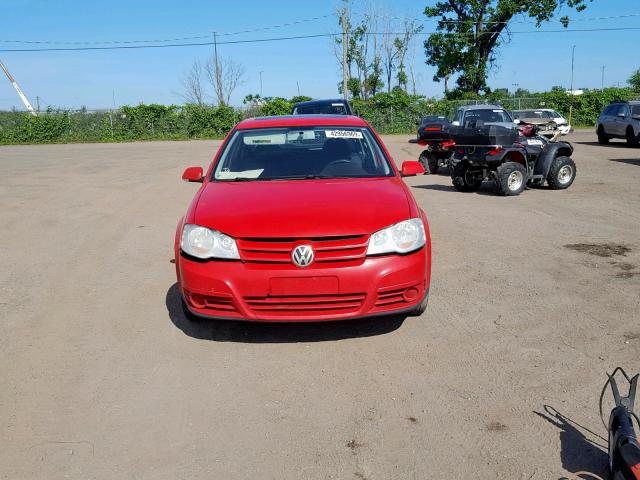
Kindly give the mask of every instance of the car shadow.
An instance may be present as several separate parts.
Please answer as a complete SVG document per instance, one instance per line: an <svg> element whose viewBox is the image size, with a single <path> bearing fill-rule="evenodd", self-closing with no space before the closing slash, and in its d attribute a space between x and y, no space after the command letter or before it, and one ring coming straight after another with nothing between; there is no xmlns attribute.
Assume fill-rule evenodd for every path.
<svg viewBox="0 0 640 480"><path fill-rule="evenodd" d="M565 416L549 405L544 405L544 412L532 412L560 430L561 451L560 455L563 468L569 472L575 473L580 472L586 472L604 477L607 475L608 467L607 439Z"/></svg>
<svg viewBox="0 0 640 480"><path fill-rule="evenodd" d="M591 146L609 147L618 148L629 148L624 139L619 140L621 141L612 141L607 144L601 144L596 141L576 141L570 143L577 144Z"/></svg>
<svg viewBox="0 0 640 480"><path fill-rule="evenodd" d="M609 160L613 162L624 163L626 164L640 166L640 158L636 158L634 159L630 158L628 159L611 159Z"/></svg>
<svg viewBox="0 0 640 480"><path fill-rule="evenodd" d="M416 188L428 190L441 191L460 194L465 195L473 194L491 196L498 196L491 182L485 182L480 189L474 192L459 192L452 186L436 184L417 185L413 185L412 188Z"/></svg>
<svg viewBox="0 0 640 480"><path fill-rule="evenodd" d="M196 339L221 342L256 343L289 343L334 341L346 339L374 336L386 334L398 329L406 319L406 315L387 316L330 322L302 323L264 323L240 321L208 320L193 321L186 318L182 309L178 284L173 284L167 291L165 300L166 306L171 322L186 335Z"/></svg>
<svg viewBox="0 0 640 480"><path fill-rule="evenodd" d="M435 174L426 174L424 175L431 176L441 176L450 177L450 171L448 167L444 166L441 167L440 166Z"/></svg>

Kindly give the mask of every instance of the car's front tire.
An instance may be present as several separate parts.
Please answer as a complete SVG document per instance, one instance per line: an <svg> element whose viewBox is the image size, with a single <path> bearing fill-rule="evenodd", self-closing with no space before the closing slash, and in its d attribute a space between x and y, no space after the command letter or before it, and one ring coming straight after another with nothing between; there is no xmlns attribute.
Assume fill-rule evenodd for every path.
<svg viewBox="0 0 640 480"><path fill-rule="evenodd" d="M609 137L605 134L604 129L602 125L600 125L597 130L598 142L599 144L604 145L609 143L610 137Z"/></svg>
<svg viewBox="0 0 640 480"><path fill-rule="evenodd" d="M638 138L635 134L633 129L631 126L627 127L626 136L627 145L630 147L637 147L639 143Z"/></svg>

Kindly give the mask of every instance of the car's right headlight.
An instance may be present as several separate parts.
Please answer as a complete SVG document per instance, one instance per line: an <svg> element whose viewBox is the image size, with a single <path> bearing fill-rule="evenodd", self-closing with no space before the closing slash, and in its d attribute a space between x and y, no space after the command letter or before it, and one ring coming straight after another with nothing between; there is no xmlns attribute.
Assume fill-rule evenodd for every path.
<svg viewBox="0 0 640 480"><path fill-rule="evenodd" d="M375 255L389 253L408 253L412 251L417 250L426 244L426 238L424 226L421 218L413 218L395 224L378 231L373 234L370 239L367 251L367 255Z"/></svg>
<svg viewBox="0 0 640 480"><path fill-rule="evenodd" d="M212 258L233 259L240 259L235 239L218 231L192 224L184 224L181 240L181 249L187 254L194 257L204 259Z"/></svg>

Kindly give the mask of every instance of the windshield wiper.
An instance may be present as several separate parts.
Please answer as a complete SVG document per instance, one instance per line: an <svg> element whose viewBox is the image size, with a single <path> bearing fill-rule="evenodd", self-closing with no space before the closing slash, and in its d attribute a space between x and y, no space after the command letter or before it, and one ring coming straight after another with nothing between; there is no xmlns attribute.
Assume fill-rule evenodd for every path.
<svg viewBox="0 0 640 480"><path fill-rule="evenodd" d="M225 179L217 179L217 181L226 182L238 182L249 181L253 181L272 180L268 178L263 178L245 177L239 176L241 177L237 177Z"/></svg>
<svg viewBox="0 0 640 480"><path fill-rule="evenodd" d="M318 179L339 179L350 178L352 177L342 176L327 175L319 174L310 174L306 175L296 176L284 177L280 177L276 179L283 180L297 180Z"/></svg>

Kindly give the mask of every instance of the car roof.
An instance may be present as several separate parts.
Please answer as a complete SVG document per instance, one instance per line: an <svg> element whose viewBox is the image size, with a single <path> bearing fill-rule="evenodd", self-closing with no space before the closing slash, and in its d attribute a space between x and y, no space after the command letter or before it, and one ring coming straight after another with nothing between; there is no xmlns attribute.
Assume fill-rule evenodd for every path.
<svg viewBox="0 0 640 480"><path fill-rule="evenodd" d="M313 100L295 103L294 107L303 106L310 106L328 104L337 103L344 104L349 103L344 99L322 99L318 100Z"/></svg>
<svg viewBox="0 0 640 480"><path fill-rule="evenodd" d="M555 110L548 108L529 108L527 109L523 109L513 110L513 112L517 112L534 111L547 111L551 112Z"/></svg>
<svg viewBox="0 0 640 480"><path fill-rule="evenodd" d="M369 125L362 118L354 116L340 115L319 115L297 115L275 116L251 118L242 121L235 127L238 129L250 129L276 127L307 126L340 126L363 127Z"/></svg>
<svg viewBox="0 0 640 480"><path fill-rule="evenodd" d="M467 105L460 107L462 109L466 111L471 110L480 110L495 109L499 109L504 110L506 109L502 106L498 105L485 104L482 104L478 105Z"/></svg>

